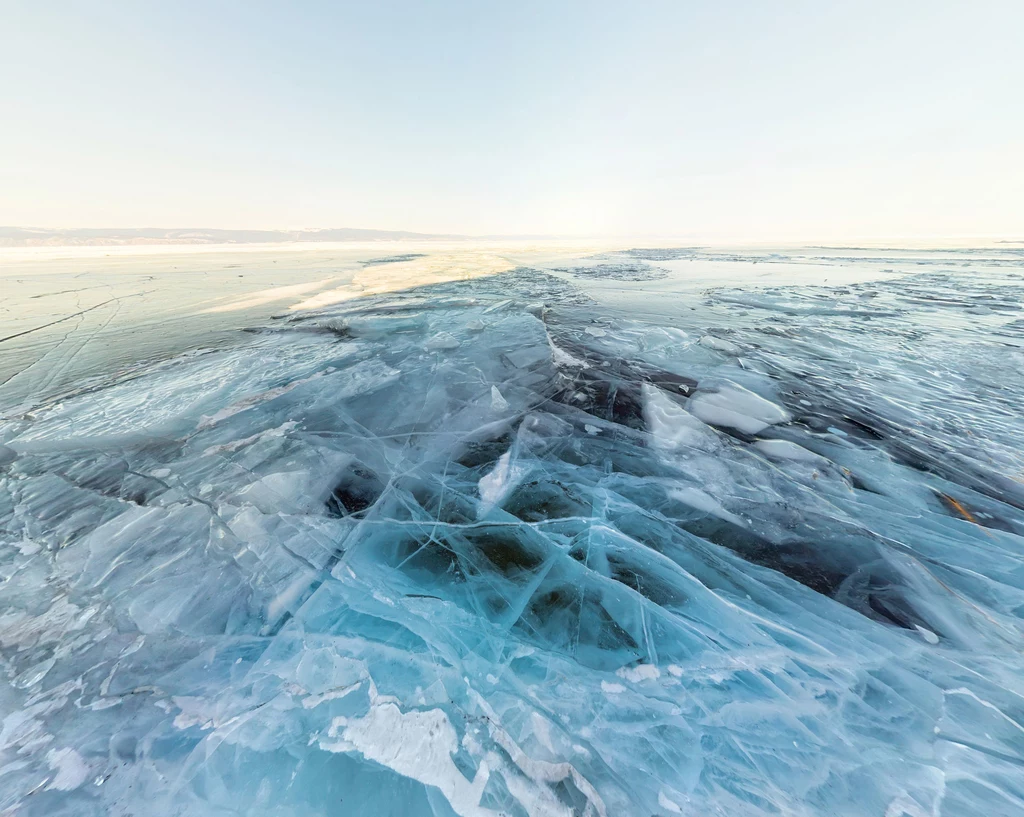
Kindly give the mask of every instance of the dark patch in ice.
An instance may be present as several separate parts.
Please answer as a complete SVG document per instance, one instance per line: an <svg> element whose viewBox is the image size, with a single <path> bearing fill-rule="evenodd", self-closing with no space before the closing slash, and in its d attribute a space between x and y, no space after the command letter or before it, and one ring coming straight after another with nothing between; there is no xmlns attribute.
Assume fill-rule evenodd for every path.
<svg viewBox="0 0 1024 817"><path fill-rule="evenodd" d="M494 463L510 448L513 439L511 431L505 429L497 436L489 439L465 441L456 456L456 462L468 468L473 468Z"/></svg>
<svg viewBox="0 0 1024 817"><path fill-rule="evenodd" d="M583 372L575 375L567 386L554 395L553 399L561 403L578 408L600 419L642 431L645 427L641 389L638 383L611 376L601 377Z"/></svg>
<svg viewBox="0 0 1024 817"><path fill-rule="evenodd" d="M821 408L818 413L798 416L796 421L820 432L827 432L830 428L842 430L847 436L882 448L898 462L921 473L933 474L991 499L1024 510L1024 484L984 466L938 444L927 436L908 426L899 424L863 410L856 417L852 408L837 405L831 409Z"/></svg>
<svg viewBox="0 0 1024 817"><path fill-rule="evenodd" d="M567 583L549 583L536 592L514 627L527 639L572 656L583 666L606 669L620 663L623 654L636 658L640 656L639 641L619 623L603 604L599 593L592 589Z"/></svg>
<svg viewBox="0 0 1024 817"><path fill-rule="evenodd" d="M546 520L589 515L590 509L588 503L567 485L555 480L531 480L518 487L503 504L505 510L526 522L536 522Z"/></svg>
<svg viewBox="0 0 1024 817"><path fill-rule="evenodd" d="M878 545L866 540L860 544L852 543L842 550L831 544L808 541L773 542L755 533L721 521L703 520L695 523L684 523L684 527L734 552L745 560L778 572L813 591L836 601L873 620L912 630L919 624L935 631L938 626L922 618L907 600L915 591L878 556Z"/></svg>
<svg viewBox="0 0 1024 817"><path fill-rule="evenodd" d="M332 515L341 517L359 515L374 505L383 493L385 485L375 473L361 464L357 464L350 467L334 488L327 502L328 512Z"/></svg>
<svg viewBox="0 0 1024 817"><path fill-rule="evenodd" d="M670 393L688 396L697 388L698 382L694 379L665 370L641 360L629 360L604 352L573 337L565 331L553 332L553 340L556 346L566 352L573 358L586 365L582 367L576 366L565 367L573 372L583 372L585 377L593 377L599 379L610 377L631 381L637 385L646 382L663 389Z"/></svg>
<svg viewBox="0 0 1024 817"><path fill-rule="evenodd" d="M877 440L885 440L885 434L881 431L877 429L868 422L849 416L844 416L844 420L871 438Z"/></svg>
<svg viewBox="0 0 1024 817"><path fill-rule="evenodd" d="M857 569L857 562L846 556L844 566L828 556L831 549L815 543L805 542L780 544L769 540L753 532L717 519L704 519L696 522L682 523L684 528L736 553L746 560L774 570L823 595L833 596L847 576Z"/></svg>
<svg viewBox="0 0 1024 817"><path fill-rule="evenodd" d="M687 596L683 591L655 570L646 570L635 561L624 554L608 554L607 559L610 572L610 577L638 593L660 607L669 608L680 608L687 602Z"/></svg>
<svg viewBox="0 0 1024 817"><path fill-rule="evenodd" d="M396 560L394 566L411 575L420 574L427 583L434 584L439 579L445 579L450 582L465 582L467 577L458 554L451 548L431 536L424 539L403 539L397 545Z"/></svg>
<svg viewBox="0 0 1024 817"><path fill-rule="evenodd" d="M922 618L915 609L911 597L915 591L898 577L884 561L878 560L865 564L845 578L833 595L837 601L874 620L910 630L922 627L941 635L942 629L940 624Z"/></svg>
<svg viewBox="0 0 1024 817"><path fill-rule="evenodd" d="M533 572L545 561L545 553L533 543L527 541L518 528L496 525L466 529L463 535L468 544L478 550L501 574L510 575Z"/></svg>
<svg viewBox="0 0 1024 817"><path fill-rule="evenodd" d="M585 366L570 365L563 368L561 375L562 387L552 396L555 401L584 411L603 420L639 430L645 429L642 387L644 383L652 384L674 395L688 396L697 386L697 381L638 361L629 361L613 357L565 336L558 335L554 344Z"/></svg>

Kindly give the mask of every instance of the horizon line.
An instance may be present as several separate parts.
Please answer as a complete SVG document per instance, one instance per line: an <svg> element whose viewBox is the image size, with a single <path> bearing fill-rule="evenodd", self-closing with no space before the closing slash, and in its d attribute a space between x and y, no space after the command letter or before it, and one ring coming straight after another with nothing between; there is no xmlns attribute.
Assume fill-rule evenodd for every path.
<svg viewBox="0 0 1024 817"><path fill-rule="evenodd" d="M903 243L932 242L965 249L971 241L994 248L1024 247L1024 239L1002 234L986 234L824 235L761 237L729 237L679 233L583 234L505 233L478 234L425 232L409 230L348 227L261 228L175 227L35 227L0 225L0 248L100 246L213 246L218 245L353 243L364 241L581 241L608 242L649 241L683 242L694 247L758 246L769 247L786 245L825 249L882 249L879 245L887 243L893 248L908 249Z"/></svg>

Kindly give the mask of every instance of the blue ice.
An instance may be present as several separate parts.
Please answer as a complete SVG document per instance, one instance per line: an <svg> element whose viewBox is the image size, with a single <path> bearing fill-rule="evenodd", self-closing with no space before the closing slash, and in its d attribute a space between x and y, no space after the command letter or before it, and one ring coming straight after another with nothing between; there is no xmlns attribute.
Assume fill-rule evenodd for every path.
<svg viewBox="0 0 1024 817"><path fill-rule="evenodd" d="M1024 286L1019 265L992 265L976 275L936 270L845 286L714 287L688 301L645 310L618 292L634 278L661 286L683 253L633 253L590 267L536 270L364 299L274 324L240 345L173 358L6 420L0 431L0 813L23 815L477 815L609 817L624 815L875 815L889 817L1024 815L1024 413Z"/></svg>

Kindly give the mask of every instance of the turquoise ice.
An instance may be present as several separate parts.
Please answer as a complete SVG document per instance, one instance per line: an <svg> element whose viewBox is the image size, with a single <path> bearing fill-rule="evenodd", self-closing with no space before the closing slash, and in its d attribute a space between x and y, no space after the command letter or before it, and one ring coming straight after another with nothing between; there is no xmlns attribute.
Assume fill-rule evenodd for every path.
<svg viewBox="0 0 1024 817"><path fill-rule="evenodd" d="M713 287L685 299L670 287L685 272L686 252L645 251L549 271L536 270L364 299L265 326L243 345L173 358L7 420L0 431L0 812L21 815L576 815L865 815L917 817L1024 814L1024 315L1024 259L1008 252L961 272L947 257L927 258L912 273L838 286Z"/></svg>

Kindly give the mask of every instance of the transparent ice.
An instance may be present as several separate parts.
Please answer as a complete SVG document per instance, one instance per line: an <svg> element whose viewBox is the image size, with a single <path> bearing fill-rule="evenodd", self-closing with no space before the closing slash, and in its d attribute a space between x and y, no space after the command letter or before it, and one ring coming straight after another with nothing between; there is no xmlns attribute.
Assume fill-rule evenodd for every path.
<svg viewBox="0 0 1024 817"><path fill-rule="evenodd" d="M187 355L136 369L5 422L0 432L0 813L23 815L576 815L831 815L1020 817L1024 810L1024 260L1012 251L988 259L927 257L910 273L841 286L718 286L690 298L643 289L678 276L690 253L668 250L625 254L578 267L534 270L368 298L265 326L239 346Z"/></svg>

